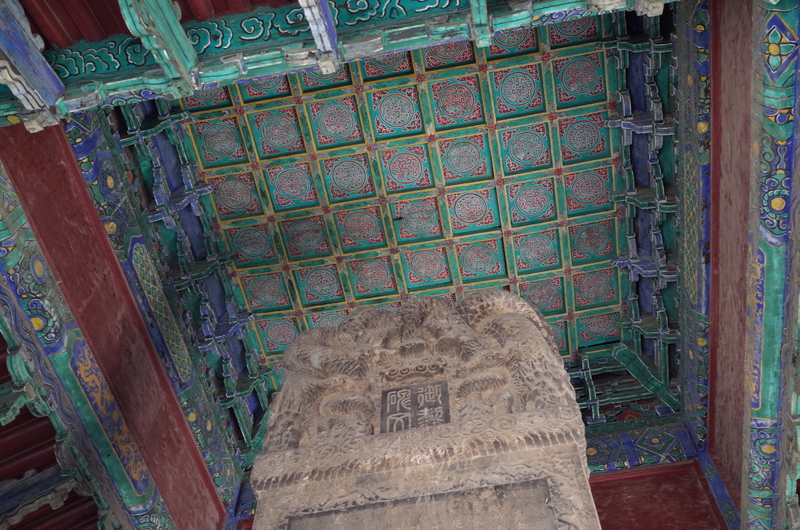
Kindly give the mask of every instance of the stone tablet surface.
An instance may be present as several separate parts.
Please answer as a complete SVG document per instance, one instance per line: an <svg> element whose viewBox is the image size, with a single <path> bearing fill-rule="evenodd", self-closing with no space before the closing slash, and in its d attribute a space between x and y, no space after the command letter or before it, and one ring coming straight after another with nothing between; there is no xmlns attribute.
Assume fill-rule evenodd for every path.
<svg viewBox="0 0 800 530"><path fill-rule="evenodd" d="M545 479L522 483L493 486L464 491L443 493L417 498L399 500L357 507L340 511L325 512L289 519L288 530L354 530L358 529L381 530L444 530L448 529L469 530L558 530L558 523L554 510L549 505L550 491Z"/></svg>
<svg viewBox="0 0 800 530"><path fill-rule="evenodd" d="M354 311L338 326L307 330L284 353L289 376L272 403L264 454L258 455L250 479L259 502L254 527L261 530L319 528L363 528L367 529L526 528L596 530L600 528L588 484L583 421L569 377L554 345L551 328L534 308L518 297L501 290L476 291L456 303L436 297L411 299L396 311L372 307Z"/></svg>

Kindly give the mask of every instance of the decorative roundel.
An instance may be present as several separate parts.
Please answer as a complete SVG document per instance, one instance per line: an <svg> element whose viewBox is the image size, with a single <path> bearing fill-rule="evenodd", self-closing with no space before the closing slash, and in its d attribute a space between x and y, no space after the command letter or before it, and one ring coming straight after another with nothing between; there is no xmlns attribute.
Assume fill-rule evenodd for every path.
<svg viewBox="0 0 800 530"><path fill-rule="evenodd" d="M418 155L411 153L404 152L396 155L391 159L388 165L389 175L396 181L401 184L412 184L420 180L423 174L423 163L421 159Z"/></svg>
<svg viewBox="0 0 800 530"><path fill-rule="evenodd" d="M583 227L578 230L575 235L575 249L581 253L586 255L597 254L607 247L611 239L611 235L608 230L604 226L596 224L592 224Z"/></svg>
<svg viewBox="0 0 800 530"><path fill-rule="evenodd" d="M551 282L540 282L529 285L525 291L524 296L525 300L536 307L545 309L551 307L556 304L559 295L558 290Z"/></svg>
<svg viewBox="0 0 800 530"><path fill-rule="evenodd" d="M320 114L317 122L320 128L327 136L335 138L345 138L351 135L356 129L356 125L352 111L345 105L338 103L326 105Z"/></svg>
<svg viewBox="0 0 800 530"><path fill-rule="evenodd" d="M273 77L270 77L258 79L254 79L249 81L250 85L256 88L264 91L268 91L272 90L276 88L281 84L283 80L282 76L277 76Z"/></svg>
<svg viewBox="0 0 800 530"><path fill-rule="evenodd" d="M42 285L47 279L46 268L44 260L42 256L38 254L31 255L30 264L30 270L33 278L36 283Z"/></svg>
<svg viewBox="0 0 800 530"><path fill-rule="evenodd" d="M452 60L458 57L465 52L469 44L468 41L459 41L457 42L452 42L439 45L426 49L427 52L443 60Z"/></svg>
<svg viewBox="0 0 800 530"><path fill-rule="evenodd" d="M266 329L266 335L268 340L273 343L279 345L288 345L294 340L297 335L296 329L292 325L285 321L277 320L279 321L274 321L269 324Z"/></svg>
<svg viewBox="0 0 800 530"><path fill-rule="evenodd" d="M306 288L314 294L322 297L334 294L339 288L339 281L337 275L329 269L325 268L319 268L310 272L306 278Z"/></svg>
<svg viewBox="0 0 800 530"><path fill-rule="evenodd" d="M312 184L308 175L299 169L290 167L284 170L277 175L275 180L275 184L277 192L285 197L295 200L303 198L311 191Z"/></svg>
<svg viewBox="0 0 800 530"><path fill-rule="evenodd" d="M426 203L420 202L410 204L404 207L401 213L402 221L402 226L408 231L419 234L424 234L434 227L437 219L437 215L435 209Z"/></svg>
<svg viewBox="0 0 800 530"><path fill-rule="evenodd" d="M295 144L299 137L296 124L291 119L286 116L281 114L277 114L266 119L261 124L260 131L265 142L271 146L280 149L289 147Z"/></svg>
<svg viewBox="0 0 800 530"><path fill-rule="evenodd" d="M581 35L589 26L591 22L590 18L586 17L565 21L555 26L553 26L555 30L565 36L574 37Z"/></svg>
<svg viewBox="0 0 800 530"><path fill-rule="evenodd" d="M379 115L382 120L392 127L397 128L402 127L409 123L414 115L414 104L410 98L402 94L395 93L387 96L379 103Z"/></svg>
<svg viewBox="0 0 800 530"><path fill-rule="evenodd" d="M455 202L453 208L454 215L463 222L469 224L477 223L485 217L488 212L488 205L485 198L481 195L476 193L465 193L459 197Z"/></svg>
<svg viewBox="0 0 800 530"><path fill-rule="evenodd" d="M361 261L356 270L356 276L359 282L369 288L380 288L386 285L390 281L391 274L388 267L383 261L377 260Z"/></svg>
<svg viewBox="0 0 800 530"><path fill-rule="evenodd" d="M221 203L228 208L232 210L237 210L245 208L250 204L253 198L251 188L239 180L233 179L225 181L218 186L217 195Z"/></svg>
<svg viewBox="0 0 800 530"><path fill-rule="evenodd" d="M395 52L397 53L392 53L378 56L370 58L369 61L376 66L382 69L386 70L390 70L399 64L404 58L405 52Z"/></svg>
<svg viewBox="0 0 800 530"><path fill-rule="evenodd" d="M209 102L217 98L224 89L219 87L212 89L208 90L194 93L192 97L197 100Z"/></svg>
<svg viewBox="0 0 800 530"><path fill-rule="evenodd" d="M332 171L331 176L334 184L343 191L348 192L356 192L362 188L366 183L368 177L366 169L364 166L352 160L345 159L336 164Z"/></svg>
<svg viewBox="0 0 800 530"><path fill-rule="evenodd" d="M601 137L599 126L592 121L586 120L582 120L571 123L567 128L564 134L564 144L571 150L578 153L591 151L600 143Z"/></svg>
<svg viewBox="0 0 800 530"><path fill-rule="evenodd" d="M529 132L519 132L512 137L509 143L509 153L512 158L519 163L524 164L534 163L542 157L545 151L545 145L544 140L540 134Z"/></svg>
<svg viewBox="0 0 800 530"><path fill-rule="evenodd" d="M232 126L222 123L215 123L208 126L202 134L203 147L217 156L222 157L230 156L241 147L241 142L236 131Z"/></svg>
<svg viewBox="0 0 800 530"><path fill-rule="evenodd" d="M324 74L320 69L316 68L314 69L309 69L304 71L307 75L318 80L329 80L334 78L341 74L338 70L330 74Z"/></svg>
<svg viewBox="0 0 800 530"><path fill-rule="evenodd" d="M342 314L338 313L329 313L320 317L317 323L317 327L331 327L336 326L344 322L345 318Z"/></svg>
<svg viewBox="0 0 800 530"><path fill-rule="evenodd" d="M253 299L263 305L267 305L276 303L281 299L283 292L280 285L275 279L267 277L260 277L252 280L248 285L248 290Z"/></svg>
<svg viewBox="0 0 800 530"><path fill-rule="evenodd" d="M265 234L256 228L243 229L238 231L235 237L235 244L238 251L244 255L253 258L257 258L262 256L267 252L270 247L268 240Z"/></svg>
<svg viewBox="0 0 800 530"><path fill-rule="evenodd" d="M583 328L585 332L596 337L602 337L609 334L617 326L614 314L606 314L602 315L587 317L582 320L583 324Z"/></svg>
<svg viewBox="0 0 800 530"><path fill-rule="evenodd" d="M415 253L411 258L410 265L412 270L416 276L422 279L426 279L435 278L445 270L446 265L440 253L432 250L423 250Z"/></svg>
<svg viewBox="0 0 800 530"><path fill-rule="evenodd" d="M321 227L315 222L306 220L301 220L292 224L288 232L289 243L302 250L311 251L316 250L323 241L324 238Z"/></svg>
<svg viewBox="0 0 800 530"><path fill-rule="evenodd" d="M594 63L587 59L583 58L576 58L569 63L562 71L560 76L561 80L560 86L566 91L574 95L582 95L591 91L597 84L599 80L599 76L598 69Z"/></svg>
<svg viewBox="0 0 800 530"><path fill-rule="evenodd" d="M487 272L493 268L497 261L495 255L495 251L486 244L476 243L466 249L461 255L461 262L464 267L475 274L479 274Z"/></svg>
<svg viewBox="0 0 800 530"><path fill-rule="evenodd" d="M594 172L588 172L577 177L573 180L570 186L571 195L574 200L580 203L587 204L591 204L601 200L607 196L608 192L606 188L604 179L598 174Z"/></svg>
<svg viewBox="0 0 800 530"><path fill-rule="evenodd" d="M447 151L445 155L445 163L449 169L457 173L463 174L467 174L475 170L481 162L481 154L479 150L473 143L466 141L460 141L452 145Z"/></svg>
<svg viewBox="0 0 800 530"><path fill-rule="evenodd" d="M439 109L446 115L454 119L463 119L469 116L473 111L475 107L476 101L473 91L467 85L459 83L448 85L439 95L438 102Z"/></svg>
<svg viewBox="0 0 800 530"><path fill-rule="evenodd" d="M346 236L353 240L366 242L371 240L379 233L379 226L378 221L373 214L361 211L356 211L348 214L343 223L343 228Z"/></svg>
<svg viewBox="0 0 800 530"><path fill-rule="evenodd" d="M533 265L538 265L547 262L555 253L555 247L553 241L549 238L543 235L538 234L534 234L525 239L519 246L519 253L523 260Z"/></svg>
<svg viewBox="0 0 800 530"><path fill-rule="evenodd" d="M524 41L527 36L527 30L522 28L515 29L497 33L494 35L494 39L500 46L509 47L507 48L518 46Z"/></svg>
<svg viewBox="0 0 800 530"><path fill-rule="evenodd" d="M518 211L525 216L534 217L538 216L547 211L551 203L551 197L547 190L540 184L534 184L525 187L515 196L515 204Z"/></svg>
<svg viewBox="0 0 800 530"><path fill-rule="evenodd" d="M579 282L578 289L581 296L587 300L600 300L607 296L612 290L612 282L610 277L603 272L595 272L584 275Z"/></svg>
<svg viewBox="0 0 800 530"><path fill-rule="evenodd" d="M501 84L500 89L501 98L508 104L512 106L521 106L530 102L536 94L536 83L534 79L530 74L523 72L513 72L504 78Z"/></svg>

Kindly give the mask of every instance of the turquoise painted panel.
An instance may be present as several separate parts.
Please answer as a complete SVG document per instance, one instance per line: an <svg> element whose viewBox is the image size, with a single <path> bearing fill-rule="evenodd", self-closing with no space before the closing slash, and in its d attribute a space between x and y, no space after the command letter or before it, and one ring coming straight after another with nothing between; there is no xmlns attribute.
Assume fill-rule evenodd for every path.
<svg viewBox="0 0 800 530"><path fill-rule="evenodd" d="M520 293L523 298L545 315L557 314L565 312L565 305L563 276L549 278L545 280L530 282L525 282L520 284Z"/></svg>
<svg viewBox="0 0 800 530"><path fill-rule="evenodd" d="M262 320L256 320L256 326L265 351L267 356L276 355L280 354L296 337L300 333L296 318L278 318L280 319Z"/></svg>
<svg viewBox="0 0 800 530"><path fill-rule="evenodd" d="M389 193L395 193L417 189L429 188L433 186L433 173L429 162L428 147L424 145L413 145L411 146L381 151L379 155L385 185Z"/></svg>
<svg viewBox="0 0 800 530"><path fill-rule="evenodd" d="M273 209L277 211L282 211L305 207L311 207L319 205L309 163L302 163L278 167L269 167L263 173L271 198Z"/></svg>
<svg viewBox="0 0 800 530"><path fill-rule="evenodd" d="M203 169L211 169L245 163L249 159L242 140L242 136L237 117L231 116L212 120L195 122L190 125L190 130L198 150L198 159Z"/></svg>
<svg viewBox="0 0 800 530"><path fill-rule="evenodd" d="M444 130L479 124L484 122L482 102L477 74L428 83L428 90L432 99L436 130Z"/></svg>
<svg viewBox="0 0 800 530"><path fill-rule="evenodd" d="M579 346L583 347L595 344L605 343L619 338L620 334L618 323L619 316L618 313L606 313L576 319L578 334Z"/></svg>
<svg viewBox="0 0 800 530"><path fill-rule="evenodd" d="M458 257L461 278L465 282L473 282L507 276L502 240L497 239L456 245L456 253Z"/></svg>
<svg viewBox="0 0 800 530"><path fill-rule="evenodd" d="M303 70L299 73L300 85L304 92L310 92L344 86L351 84L351 78L349 65L345 64L332 74L324 74L317 68Z"/></svg>
<svg viewBox="0 0 800 530"><path fill-rule="evenodd" d="M409 289L416 290L451 284L452 281L447 253L443 247L437 247L429 249L404 253L402 257L402 263L407 284Z"/></svg>
<svg viewBox="0 0 800 530"><path fill-rule="evenodd" d="M264 212L252 173L238 173L209 179L214 189L213 198L215 207L220 220L227 220L238 219L262 215Z"/></svg>
<svg viewBox="0 0 800 530"><path fill-rule="evenodd" d="M519 226L551 220L555 218L557 213L553 179L547 178L530 182L511 185L506 187L507 191L509 204L511 208L511 221L514 226Z"/></svg>
<svg viewBox="0 0 800 530"><path fill-rule="evenodd" d="M238 85L239 92L243 102L248 103L276 98L290 96L291 92L289 82L286 75L277 76L254 79Z"/></svg>
<svg viewBox="0 0 800 530"><path fill-rule="evenodd" d="M399 244L418 242L440 238L442 234L441 219L437 198L425 198L420 200L400 201L391 204L392 217L395 237Z"/></svg>
<svg viewBox="0 0 800 530"><path fill-rule="evenodd" d="M609 157L611 148L609 128L603 126L604 115L600 113L592 113L587 115L563 119L558 122L559 139L561 147L561 155L564 165L577 163Z"/></svg>
<svg viewBox="0 0 800 530"><path fill-rule="evenodd" d="M311 327L332 327L341 324L345 319L348 313L348 310L340 310L321 313L316 313L308 315L308 320Z"/></svg>
<svg viewBox="0 0 800 530"><path fill-rule="evenodd" d="M485 189L449 195L447 199L452 230L454 234L463 234L500 228L500 219L496 193L495 189Z"/></svg>
<svg viewBox="0 0 800 530"><path fill-rule="evenodd" d="M187 97L182 100L182 106L186 109L193 111L208 110L212 109L228 107L233 104L227 89L222 87L199 92L195 92L193 96Z"/></svg>
<svg viewBox="0 0 800 530"><path fill-rule="evenodd" d="M573 264L582 264L606 260L616 256L615 247L615 239L611 220L605 220L587 224L570 226L569 231L571 254Z"/></svg>
<svg viewBox="0 0 800 530"><path fill-rule="evenodd" d="M291 308L291 304L283 276L281 273L268 273L251 276L243 276L240 278L243 289L247 296L249 303L249 309L253 311L273 311Z"/></svg>
<svg viewBox="0 0 800 530"><path fill-rule="evenodd" d="M410 52L397 52L373 57L357 62L361 72L362 78L366 81L372 81L405 75L410 75L414 73Z"/></svg>
<svg viewBox="0 0 800 530"><path fill-rule="evenodd" d="M344 295L340 281L339 274L336 265L326 265L324 266L297 269L294 273L298 288L301 294L301 301L303 305L308 306L344 301Z"/></svg>
<svg viewBox="0 0 800 530"><path fill-rule="evenodd" d="M506 31L495 33L487 50L487 56L492 59L505 58L523 54L534 53L539 50L536 28L530 27L522 27Z"/></svg>
<svg viewBox="0 0 800 530"><path fill-rule="evenodd" d="M471 41L458 41L456 42L446 43L423 49L424 65L426 70L433 70L456 66L473 63L475 62L475 53Z"/></svg>
<svg viewBox="0 0 800 530"><path fill-rule="evenodd" d="M422 120L417 89L413 87L402 87L394 89L373 91L368 93L369 109L374 136L378 139L386 139L417 134L424 132L424 125Z"/></svg>
<svg viewBox="0 0 800 530"><path fill-rule="evenodd" d="M493 177L489 138L487 134L474 135L439 141L438 146L440 158L442 162L441 170L447 185L488 179Z"/></svg>
<svg viewBox="0 0 800 530"><path fill-rule="evenodd" d="M297 111L293 106L285 108L248 114L247 121L256 149L258 159L267 159L301 152L305 151L305 143L299 127Z"/></svg>
<svg viewBox="0 0 800 530"><path fill-rule="evenodd" d="M360 209L341 212L335 214L342 252L347 252L384 247L386 246L386 237L384 233L380 214L377 207L368 207Z"/></svg>
<svg viewBox="0 0 800 530"><path fill-rule="evenodd" d="M574 274L572 276L572 281L575 297L576 306L579 310L611 305L619 303L619 292L616 269L603 269L603 270Z"/></svg>
<svg viewBox="0 0 800 530"><path fill-rule="evenodd" d="M598 52L594 53L552 60L554 74L556 79L556 102L559 109L575 107L605 101L607 97L606 91L604 56Z"/></svg>
<svg viewBox="0 0 800 530"><path fill-rule="evenodd" d="M496 117L502 119L539 113L546 111L542 87L541 66L538 62L517 67L498 70L491 73L491 79Z"/></svg>
<svg viewBox="0 0 800 530"><path fill-rule="evenodd" d="M284 242L288 252L288 260L295 261L315 257L331 255L331 247L329 243L323 218L321 214L301 219L281 221L280 226Z"/></svg>
<svg viewBox="0 0 800 530"><path fill-rule="evenodd" d="M389 258L384 256L378 258L352 261L347 263L347 271L354 289L354 296L359 299L385 295L395 294L397 290L394 271Z"/></svg>
<svg viewBox="0 0 800 530"><path fill-rule="evenodd" d="M225 231L229 245L235 252L235 262L238 267L252 267L256 266L277 264L278 260L268 227L262 224L250 227L233 229Z"/></svg>
<svg viewBox="0 0 800 530"><path fill-rule="evenodd" d="M359 143L363 143L364 139L359 118L355 97L347 97L306 104L306 111L311 123L312 132L317 149L325 149Z"/></svg>
<svg viewBox="0 0 800 530"><path fill-rule="evenodd" d="M329 200L333 203L374 196L375 192L371 169L365 154L361 153L353 155L331 158L322 161L322 167Z"/></svg>
<svg viewBox="0 0 800 530"><path fill-rule="evenodd" d="M518 274L527 274L560 268L562 264L559 239L556 230L546 230L537 233L515 236L513 241L516 257L516 266Z"/></svg>
<svg viewBox="0 0 800 530"><path fill-rule="evenodd" d="M567 174L564 177L566 187L567 209L567 214L571 217L599 211L606 211L614 209L614 204L610 199L612 190L611 167L601 167L593 170Z"/></svg>
<svg viewBox="0 0 800 530"><path fill-rule="evenodd" d="M583 18L577 18L549 26L547 28L551 48L559 48L576 44L592 42L598 40L601 36L600 19L597 17L587 17Z"/></svg>
<svg viewBox="0 0 800 530"><path fill-rule="evenodd" d="M548 124L543 123L524 127L499 131L505 174L513 174L548 168L552 166L553 159L550 144L549 128Z"/></svg>

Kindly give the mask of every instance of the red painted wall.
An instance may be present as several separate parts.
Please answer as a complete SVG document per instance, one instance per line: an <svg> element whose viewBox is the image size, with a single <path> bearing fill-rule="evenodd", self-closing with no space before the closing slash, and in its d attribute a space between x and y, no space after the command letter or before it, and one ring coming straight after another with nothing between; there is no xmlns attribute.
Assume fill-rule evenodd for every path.
<svg viewBox="0 0 800 530"><path fill-rule="evenodd" d="M695 460L661 466L653 466L645 469L604 474L590 478L590 485L603 530L726 530L727 526L717 507L699 466Z"/></svg>
<svg viewBox="0 0 800 530"><path fill-rule="evenodd" d="M746 388L745 373L745 321L748 206L751 160L750 111L751 107L752 15L752 0L711 0L710 5L711 12L712 154L712 229L711 255L712 271L710 329L711 364L710 369L711 387L709 451L734 502L739 506L743 459L743 426Z"/></svg>
<svg viewBox="0 0 800 530"><path fill-rule="evenodd" d="M32 135L21 125L0 128L0 157L17 192L23 209L69 306L103 372L172 516L182 530L220 529L224 521L225 512L150 338L91 198L66 136L60 127L51 127Z"/></svg>

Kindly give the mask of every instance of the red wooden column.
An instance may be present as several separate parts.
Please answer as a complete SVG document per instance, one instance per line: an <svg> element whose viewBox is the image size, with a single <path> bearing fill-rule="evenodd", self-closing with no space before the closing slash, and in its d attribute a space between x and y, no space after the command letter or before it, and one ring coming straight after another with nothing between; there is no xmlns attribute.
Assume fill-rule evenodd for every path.
<svg viewBox="0 0 800 530"><path fill-rule="evenodd" d="M32 135L21 125L0 129L0 157L19 196L19 200L64 296L116 399L168 508L181 530L222 529L225 512L166 375L90 196L82 174L63 130L56 125Z"/></svg>

